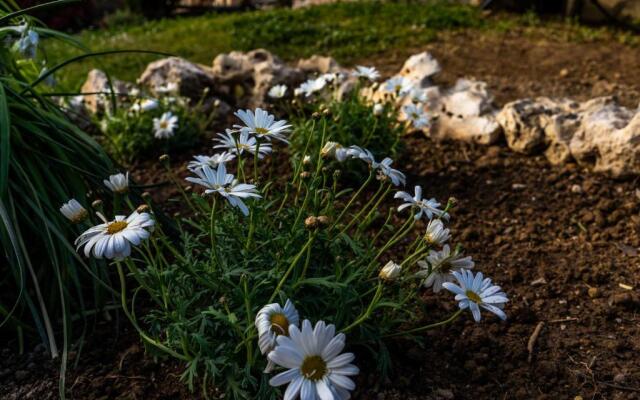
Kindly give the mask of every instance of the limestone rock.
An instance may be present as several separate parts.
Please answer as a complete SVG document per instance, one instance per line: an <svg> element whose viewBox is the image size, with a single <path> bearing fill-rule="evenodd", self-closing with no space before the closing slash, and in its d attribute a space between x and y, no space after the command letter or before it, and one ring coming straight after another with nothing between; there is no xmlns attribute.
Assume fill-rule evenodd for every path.
<svg viewBox="0 0 640 400"><path fill-rule="evenodd" d="M305 59L300 59L298 63L298 68L302 70L303 72L308 73L324 74L327 73L341 72L343 70L334 58L330 57L315 55L313 55L312 57Z"/></svg>
<svg viewBox="0 0 640 400"><path fill-rule="evenodd" d="M83 102L86 109L92 113L102 112L108 101L108 97L113 87L114 94L123 95L127 95L133 85L116 79L111 78L111 85L109 84L109 80L106 73L98 69L94 69L89 72L86 80L82 86L81 92L86 93L94 93L99 92L108 94L93 94L84 96Z"/></svg>
<svg viewBox="0 0 640 400"><path fill-rule="evenodd" d="M437 60L428 52L424 52L410 56L405 62L399 74L412 81L417 87L424 87L431 86L431 78L440 72L441 68Z"/></svg>
<svg viewBox="0 0 640 400"><path fill-rule="evenodd" d="M175 57L170 57L153 62L149 64L139 79L138 83L148 87L153 91L157 88L171 85L175 85L177 93L194 101L199 101L202 97L206 88L212 89L215 88L215 81L211 72L207 67L193 63L181 58Z"/></svg>
<svg viewBox="0 0 640 400"><path fill-rule="evenodd" d="M621 106L611 97L592 99L581 106L581 125L571 139L570 148L572 156L582 165L588 166L597 172L604 172L614 177L621 177L640 174L640 113Z"/></svg>
<svg viewBox="0 0 640 400"><path fill-rule="evenodd" d="M437 119L431 130L433 136L437 138L460 140L488 145L496 142L499 138L502 130L496 119L497 110L493 107L493 97L488 91L484 82L465 79L459 79L454 86L439 100Z"/></svg>

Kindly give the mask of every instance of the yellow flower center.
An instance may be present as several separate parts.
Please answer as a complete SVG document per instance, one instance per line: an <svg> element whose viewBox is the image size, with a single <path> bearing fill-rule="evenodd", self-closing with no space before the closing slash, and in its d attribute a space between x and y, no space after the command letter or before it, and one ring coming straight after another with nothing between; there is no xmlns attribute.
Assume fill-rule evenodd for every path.
<svg viewBox="0 0 640 400"><path fill-rule="evenodd" d="M465 293L468 298L474 302L478 304L482 303L482 300L480 296L476 293L470 290L467 290Z"/></svg>
<svg viewBox="0 0 640 400"><path fill-rule="evenodd" d="M285 315L280 313L272 314L270 318L271 326L271 331L277 335L283 335L288 336L289 332L288 331L289 326L289 322Z"/></svg>
<svg viewBox="0 0 640 400"><path fill-rule="evenodd" d="M266 134L270 131L266 128L262 127L257 127L256 129L255 127L255 132L260 135Z"/></svg>
<svg viewBox="0 0 640 400"><path fill-rule="evenodd" d="M302 365L300 369L304 377L309 380L316 381L320 380L324 377L327 372L327 366L324 360L319 356L315 355L313 356L309 356L304 359Z"/></svg>
<svg viewBox="0 0 640 400"><path fill-rule="evenodd" d="M160 128L165 129L167 129L169 124L168 121L161 121L160 124Z"/></svg>
<svg viewBox="0 0 640 400"><path fill-rule="evenodd" d="M125 229L128 225L129 224L125 221L115 221L110 223L107 227L107 233L111 235L112 235L121 231Z"/></svg>

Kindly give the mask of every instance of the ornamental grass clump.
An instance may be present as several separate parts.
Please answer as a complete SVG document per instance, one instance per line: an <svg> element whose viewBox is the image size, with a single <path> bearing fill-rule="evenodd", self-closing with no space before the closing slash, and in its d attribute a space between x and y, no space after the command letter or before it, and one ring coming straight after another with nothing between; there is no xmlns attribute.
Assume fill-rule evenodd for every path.
<svg viewBox="0 0 640 400"><path fill-rule="evenodd" d="M173 357L185 363L183 378L191 388L200 383L205 393L226 394L227 398L347 399L356 388L359 358L374 359L372 372L385 376L393 364L385 343L395 337L422 342L421 332L454 322L467 308L478 322L480 307L502 317L506 295L487 278L469 272L474 264L453 241L445 223L452 217L453 201L442 203L424 196L418 185L412 194L403 191L408 179L390 157L378 156L365 147L328 140L335 119L330 115L319 115L310 121L319 139L264 110L238 110L238 121L214 142L211 154L199 155L187 166L191 173L182 184L163 156L162 161L179 186L186 216L173 219L177 235L168 235L161 225L153 222L153 210L140 214L128 200L130 216L109 217L77 238L78 250L88 256L111 259L120 276L122 306L151 352ZM422 290L453 291L460 308L441 321L431 317L421 299ZM362 167L367 175L356 183L342 179L340 171ZM289 153L291 162L280 165L269 159L274 152ZM134 311L143 297L149 301L145 315ZM439 298L450 303L455 299L441 294ZM294 142L306 143L301 148L288 146ZM127 284L133 283L133 292L127 292ZM319 145L310 151L314 139Z"/></svg>

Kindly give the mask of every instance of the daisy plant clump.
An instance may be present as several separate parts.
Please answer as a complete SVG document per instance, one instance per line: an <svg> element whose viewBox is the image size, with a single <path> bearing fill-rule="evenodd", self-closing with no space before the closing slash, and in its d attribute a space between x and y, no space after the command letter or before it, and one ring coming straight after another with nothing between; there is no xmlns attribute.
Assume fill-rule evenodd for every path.
<svg viewBox="0 0 640 400"><path fill-rule="evenodd" d="M203 101L190 105L187 99L174 95L175 91L165 87L159 87L154 90L153 94L136 91L115 104L115 110L111 107L107 107L105 112L95 115L96 124L100 129L103 135L100 139L105 147L119 162L127 163L135 159L156 157L164 153L173 153L191 148L200 141L203 133L213 118L213 113L209 114L203 113Z"/></svg>
<svg viewBox="0 0 640 400"><path fill-rule="evenodd" d="M466 307L475 315L476 306L494 312L507 298L487 283L447 285L475 265L458 247L450 251L451 236L447 226L454 202L441 203L424 195L418 186L413 193L405 192L408 179L391 157L379 156L366 147L328 140L334 116L322 113L313 119L321 139L312 151L310 132L263 109L237 111L237 122L215 139L209 154L196 156L187 166L191 175L182 181L175 177L184 208L184 215L173 219L176 236L168 236L152 216L120 213L91 228L78 239L79 250L92 257L112 258L122 277L126 268L135 285L136 297L147 297L153 306L145 316L126 311L151 351L184 361L183 378L192 389L199 383L205 393L224 393L227 398L348 399L357 389L361 367L383 376L394 364L387 347L394 336L421 342L420 332L452 323ZM425 315L422 304L423 291L432 291L436 284L460 296L436 295L445 302L460 301L460 310L442 318L443 310ZM354 183L339 172L355 168L363 169L365 177ZM276 162L273 152L290 153L288 162ZM307 143L301 150L293 146L301 134ZM123 308L132 309L123 284Z"/></svg>

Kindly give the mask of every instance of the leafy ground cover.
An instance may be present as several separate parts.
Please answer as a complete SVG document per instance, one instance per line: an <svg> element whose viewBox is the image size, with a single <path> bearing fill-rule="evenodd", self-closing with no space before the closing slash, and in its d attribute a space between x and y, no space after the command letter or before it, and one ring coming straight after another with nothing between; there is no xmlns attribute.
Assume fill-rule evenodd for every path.
<svg viewBox="0 0 640 400"><path fill-rule="evenodd" d="M534 35L571 42L590 42L607 39L625 43L637 43L637 37L625 31L588 27L569 21L542 21L533 13L517 16L509 15L487 16L476 8L439 1L418 2L414 1L390 2L365 1L337 3L295 10L283 9L227 14L212 14L155 21L104 30L86 30L76 37L94 51L121 49L140 49L167 52L207 65L221 52L265 48L289 61L315 54L331 55L346 65L371 57L385 58L389 54L400 51L407 55L406 50L433 41L444 33L466 29L485 34L490 33L502 34L520 27L523 35ZM103 68L119 79L135 80L153 57L129 54L90 59L67 67L57 76L62 88L77 90L84 80L88 69L96 67ZM80 53L54 42L47 44L47 52L52 61L61 61Z"/></svg>

